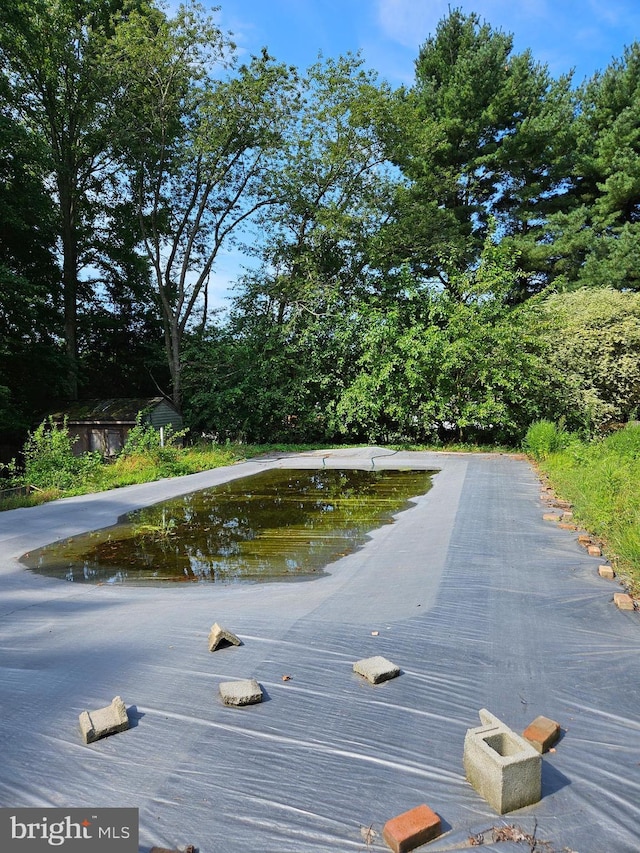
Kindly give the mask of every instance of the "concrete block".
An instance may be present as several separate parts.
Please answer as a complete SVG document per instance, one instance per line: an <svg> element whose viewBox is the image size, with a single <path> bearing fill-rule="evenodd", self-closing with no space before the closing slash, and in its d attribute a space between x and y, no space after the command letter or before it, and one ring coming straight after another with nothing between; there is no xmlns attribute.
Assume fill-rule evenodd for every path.
<svg viewBox="0 0 640 853"><path fill-rule="evenodd" d="M241 641L236 635L222 627L218 623L214 623L210 630L208 639L209 647L209 651L213 652L222 644L228 644L236 646L241 645Z"/></svg>
<svg viewBox="0 0 640 853"><path fill-rule="evenodd" d="M592 540L590 535L586 534L580 534L578 537L578 543L586 547L590 544L592 544Z"/></svg>
<svg viewBox="0 0 640 853"><path fill-rule="evenodd" d="M364 677L373 684L376 684L394 678L400 674L400 668L382 656L375 656L370 658L360 660L353 664L353 671Z"/></svg>
<svg viewBox="0 0 640 853"><path fill-rule="evenodd" d="M573 519L573 511L569 510L564 510L562 514L563 519L568 521Z"/></svg>
<svg viewBox="0 0 640 853"><path fill-rule="evenodd" d="M599 575L606 579L615 579L615 573L612 567L608 565L600 565L598 568Z"/></svg>
<svg viewBox="0 0 640 853"><path fill-rule="evenodd" d="M601 556L602 554L600 547L594 544L592 544L587 547L587 553L591 556Z"/></svg>
<svg viewBox="0 0 640 853"><path fill-rule="evenodd" d="M170 848L159 847L155 846L151 848L150 853L196 853L196 848L192 845L188 845L183 848Z"/></svg>
<svg viewBox="0 0 640 853"><path fill-rule="evenodd" d="M109 706L95 711L83 711L79 717L80 727L85 743L91 743L109 735L127 730L130 726L125 706L122 698L117 695Z"/></svg>
<svg viewBox="0 0 640 853"><path fill-rule="evenodd" d="M555 513L544 513L543 516L543 520L548 521L554 521L556 522L560 520L560 515Z"/></svg>
<svg viewBox="0 0 640 853"><path fill-rule="evenodd" d="M406 853L435 838L441 834L441 818L424 803L387 821L383 828L383 838L394 853Z"/></svg>
<svg viewBox="0 0 640 853"><path fill-rule="evenodd" d="M538 802L541 797L541 756L529 743L510 729L485 708L480 711L481 726L467 730L464 743L463 763L467 779L475 789L500 815Z"/></svg>
<svg viewBox="0 0 640 853"><path fill-rule="evenodd" d="M253 679L242 680L229 682L224 682L219 685L219 690L222 700L225 705L236 706L241 706L259 703L262 701L262 691L257 681Z"/></svg>
<svg viewBox="0 0 640 853"><path fill-rule="evenodd" d="M633 598L629 595L625 593L614 593L614 602L619 609L624 610L634 610L635 608Z"/></svg>
<svg viewBox="0 0 640 853"><path fill-rule="evenodd" d="M522 737L536 749L536 751L542 754L552 747L559 739L561 732L560 725L556 722L544 716L538 716L524 731Z"/></svg>

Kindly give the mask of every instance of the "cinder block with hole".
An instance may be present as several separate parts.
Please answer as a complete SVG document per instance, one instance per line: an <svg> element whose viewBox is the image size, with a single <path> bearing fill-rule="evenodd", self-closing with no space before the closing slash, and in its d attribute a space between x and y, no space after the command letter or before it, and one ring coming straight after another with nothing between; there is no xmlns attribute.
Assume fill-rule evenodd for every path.
<svg viewBox="0 0 640 853"><path fill-rule="evenodd" d="M467 779L479 794L501 815L538 802L541 797L541 755L528 743L487 710L483 709L479 712L482 725L468 730L465 737L463 762Z"/></svg>

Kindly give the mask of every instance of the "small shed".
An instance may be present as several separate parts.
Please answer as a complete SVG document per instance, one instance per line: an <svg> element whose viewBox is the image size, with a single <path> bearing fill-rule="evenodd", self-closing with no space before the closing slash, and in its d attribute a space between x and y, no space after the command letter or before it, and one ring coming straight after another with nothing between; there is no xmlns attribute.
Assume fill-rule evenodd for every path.
<svg viewBox="0 0 640 853"><path fill-rule="evenodd" d="M172 433L183 429L183 418L170 401L162 396L149 398L118 398L77 402L52 416L53 422L62 424L66 420L69 433L72 438L78 437L73 446L74 454L78 455L90 451L98 451L105 457L115 457L123 447L129 432L136 424L138 413L142 414L142 422L150 424L157 429L171 427Z"/></svg>

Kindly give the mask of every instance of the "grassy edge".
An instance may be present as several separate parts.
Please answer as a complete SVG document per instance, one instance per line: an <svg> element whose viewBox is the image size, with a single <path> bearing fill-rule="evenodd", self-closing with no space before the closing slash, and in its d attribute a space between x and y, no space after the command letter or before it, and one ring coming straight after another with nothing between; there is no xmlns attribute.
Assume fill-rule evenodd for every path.
<svg viewBox="0 0 640 853"><path fill-rule="evenodd" d="M568 476L562 464L562 459L566 460L567 451L559 451L542 460L537 460L530 456L528 457L542 484L548 484L558 498L569 502L572 506L573 520L578 528L583 530L601 544L604 557L611 565L620 581L633 595L640 596L640 562L635 554L629 552L625 546L625 529L617 531L607 521L602 519L594 489L590 488L588 473L584 472L579 476Z"/></svg>

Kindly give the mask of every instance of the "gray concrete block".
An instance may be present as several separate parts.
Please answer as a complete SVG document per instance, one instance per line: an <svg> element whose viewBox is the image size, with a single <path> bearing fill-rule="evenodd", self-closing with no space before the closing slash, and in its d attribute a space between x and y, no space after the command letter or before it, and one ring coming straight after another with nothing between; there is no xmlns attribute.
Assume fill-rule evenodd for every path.
<svg viewBox="0 0 640 853"><path fill-rule="evenodd" d="M170 848L158 847L156 846L152 847L149 853L196 853L196 848L192 845L188 845L183 848Z"/></svg>
<svg viewBox="0 0 640 853"><path fill-rule="evenodd" d="M262 691L257 681L253 679L248 679L229 682L224 682L219 685L219 690L222 700L225 705L236 706L240 706L258 703L262 701Z"/></svg>
<svg viewBox="0 0 640 853"><path fill-rule="evenodd" d="M218 623L214 623L211 628L208 639L209 647L209 651L213 652L222 644L228 644L236 646L241 645L241 641L236 635L222 627Z"/></svg>
<svg viewBox="0 0 640 853"><path fill-rule="evenodd" d="M125 706L122 698L117 695L109 706L95 711L83 711L79 717L80 727L85 743L91 743L109 735L127 730L130 726Z"/></svg>
<svg viewBox="0 0 640 853"><path fill-rule="evenodd" d="M353 664L353 671L364 677L373 684L376 684L394 678L400 674L400 668L382 656L376 656L369 658L360 660Z"/></svg>
<svg viewBox="0 0 640 853"><path fill-rule="evenodd" d="M463 763L467 778L474 788L500 815L538 802L541 797L541 755L525 740L510 729L496 717L483 708L479 713L483 725L468 730L465 737Z"/></svg>

